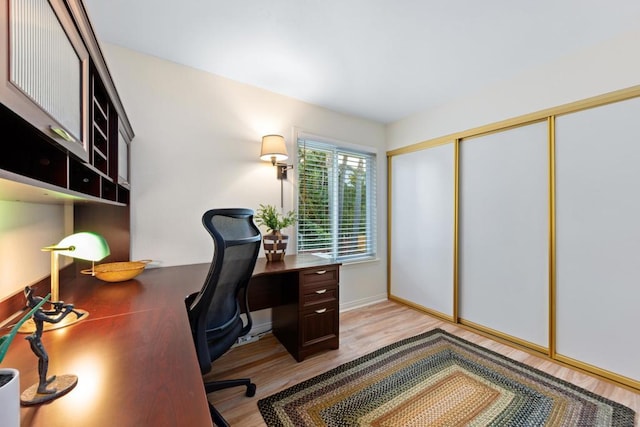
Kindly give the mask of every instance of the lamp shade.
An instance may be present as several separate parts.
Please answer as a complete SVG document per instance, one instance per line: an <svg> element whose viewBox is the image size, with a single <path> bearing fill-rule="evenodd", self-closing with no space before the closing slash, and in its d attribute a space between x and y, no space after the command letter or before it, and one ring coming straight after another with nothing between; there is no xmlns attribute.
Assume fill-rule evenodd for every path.
<svg viewBox="0 0 640 427"><path fill-rule="evenodd" d="M266 135L262 137L261 155L260 156L261 160L267 161L271 161L275 165L276 162L287 160L288 156L284 137L280 135Z"/></svg>
<svg viewBox="0 0 640 427"><path fill-rule="evenodd" d="M64 238L56 245L42 249L55 251L60 255L91 261L99 261L110 254L110 249L104 237L96 233L88 232L80 232L68 236Z"/></svg>
<svg viewBox="0 0 640 427"><path fill-rule="evenodd" d="M47 246L42 248L42 251L51 252L51 302L59 302L59 255L96 262L101 260L110 254L110 249L104 237L96 233L88 232L80 232L68 236L64 238L56 245ZM53 323L45 323L44 330L48 330L62 328L75 323L88 317L88 311L75 308L70 315L63 318L63 320ZM32 321L24 324L18 331L31 334L35 329L35 323Z"/></svg>

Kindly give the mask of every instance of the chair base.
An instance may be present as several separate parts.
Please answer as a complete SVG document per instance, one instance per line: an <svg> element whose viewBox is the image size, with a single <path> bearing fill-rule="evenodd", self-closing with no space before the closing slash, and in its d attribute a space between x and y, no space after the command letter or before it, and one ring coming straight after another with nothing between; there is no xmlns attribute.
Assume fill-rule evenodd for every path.
<svg viewBox="0 0 640 427"><path fill-rule="evenodd" d="M210 403L209 404L209 408L212 420L215 426L222 427L229 427L229 425L216 408Z"/></svg>
<svg viewBox="0 0 640 427"><path fill-rule="evenodd" d="M256 385L252 383L250 379L245 378L243 379L235 379L206 382L204 384L206 394L208 394L215 391L238 386L245 386L246 390L245 395L248 397L253 397L256 392ZM212 420L216 426L223 427L229 427L228 423L216 408L209 402L209 408Z"/></svg>

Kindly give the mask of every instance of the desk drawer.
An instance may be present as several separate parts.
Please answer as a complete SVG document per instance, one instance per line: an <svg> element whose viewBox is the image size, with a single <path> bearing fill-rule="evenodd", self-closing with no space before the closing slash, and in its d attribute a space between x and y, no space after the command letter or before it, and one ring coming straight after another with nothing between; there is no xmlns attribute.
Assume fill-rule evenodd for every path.
<svg viewBox="0 0 640 427"><path fill-rule="evenodd" d="M326 303L324 304L336 305L338 298L338 286L335 284L322 284L319 286L309 287L305 287L302 297L302 305L304 309L311 305Z"/></svg>
<svg viewBox="0 0 640 427"><path fill-rule="evenodd" d="M328 267L310 268L305 270L300 273L301 277L300 277L302 286L306 288L310 286L314 286L321 283L326 284L331 284L329 283L337 284L339 280L339 273L338 266L326 266Z"/></svg>
<svg viewBox="0 0 640 427"><path fill-rule="evenodd" d="M338 311L334 304L327 304L329 305L316 307L312 309L308 309L301 313L300 321L302 325L301 336L301 345L303 348L309 346L328 340L335 341L335 348L337 348L338 330L339 332L338 319Z"/></svg>

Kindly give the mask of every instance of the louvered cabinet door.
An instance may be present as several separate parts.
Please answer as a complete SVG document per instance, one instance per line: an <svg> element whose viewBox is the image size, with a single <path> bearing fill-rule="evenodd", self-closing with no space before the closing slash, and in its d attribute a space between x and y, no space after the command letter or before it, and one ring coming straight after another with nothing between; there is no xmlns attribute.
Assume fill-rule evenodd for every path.
<svg viewBox="0 0 640 427"><path fill-rule="evenodd" d="M0 0L0 102L71 153L83 160L88 160L88 83L89 55L62 0Z"/></svg>

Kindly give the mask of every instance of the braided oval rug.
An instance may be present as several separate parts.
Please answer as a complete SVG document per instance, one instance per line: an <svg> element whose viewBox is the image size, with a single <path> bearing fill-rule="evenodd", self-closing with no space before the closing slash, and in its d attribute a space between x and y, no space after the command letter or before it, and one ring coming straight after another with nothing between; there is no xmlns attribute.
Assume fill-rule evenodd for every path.
<svg viewBox="0 0 640 427"><path fill-rule="evenodd" d="M267 426L534 426L633 426L635 413L629 408L443 331L435 329L428 332L390 345L263 399L257 402Z"/></svg>

